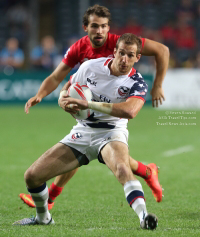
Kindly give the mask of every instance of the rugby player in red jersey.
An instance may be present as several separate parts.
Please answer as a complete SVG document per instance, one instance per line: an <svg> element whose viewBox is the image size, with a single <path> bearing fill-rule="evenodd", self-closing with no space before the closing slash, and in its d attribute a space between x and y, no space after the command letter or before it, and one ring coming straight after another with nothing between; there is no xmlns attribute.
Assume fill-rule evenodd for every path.
<svg viewBox="0 0 200 237"><path fill-rule="evenodd" d="M88 35L82 38L72 45L67 51L62 61L49 77L45 79L39 89L38 93L33 97L29 99L25 106L25 112L29 114L29 108L42 101L42 99L55 90L77 63L82 63L87 60L104 57L112 56L117 40L121 36L109 33L110 27L110 18L111 18L109 10L103 6L95 5L88 8L85 13L83 19L83 26L84 30ZM152 97L152 105L158 107L159 103L161 104L164 99L164 93L162 88L162 84L168 67L169 57L169 50L165 45L148 39L141 38L142 42L142 46L141 55L154 56L156 63L156 75L151 93ZM143 178L151 189L154 196L157 202L162 201L162 188L159 183L158 178L158 169L156 165L152 163L148 165L145 165L140 162L135 160L130 157L130 165L134 174ZM65 185L72 177L78 169L78 168L65 174L56 177L49 190L48 208L50 209L53 207L55 199L62 191ZM30 195L21 193L20 197L25 203L31 207L36 207ZM64 89L68 89L70 85L70 81L65 84ZM64 110L64 107L61 103L60 105Z"/></svg>

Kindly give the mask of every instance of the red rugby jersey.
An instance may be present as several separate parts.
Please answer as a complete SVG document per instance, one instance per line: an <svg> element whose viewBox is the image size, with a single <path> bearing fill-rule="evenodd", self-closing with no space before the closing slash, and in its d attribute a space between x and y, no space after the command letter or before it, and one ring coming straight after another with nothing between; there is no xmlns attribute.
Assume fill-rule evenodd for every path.
<svg viewBox="0 0 200 237"><path fill-rule="evenodd" d="M102 46L98 48L93 48L90 42L88 35L83 37L73 44L67 51L62 61L70 67L72 68L78 63L82 64L84 61L97 58L104 57L112 56L116 45L116 43L120 35L117 35L109 33L106 41L103 46ZM146 38L141 38L142 42L142 48L144 47L145 39Z"/></svg>

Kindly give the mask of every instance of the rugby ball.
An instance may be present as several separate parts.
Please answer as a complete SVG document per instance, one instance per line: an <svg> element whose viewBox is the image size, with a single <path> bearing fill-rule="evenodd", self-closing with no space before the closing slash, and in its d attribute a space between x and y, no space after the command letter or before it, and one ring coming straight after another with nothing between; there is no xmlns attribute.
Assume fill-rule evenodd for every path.
<svg viewBox="0 0 200 237"><path fill-rule="evenodd" d="M91 101L92 99L92 93L88 86L86 85L82 85L79 83L73 83L69 88L67 92L68 96L77 99ZM85 110L81 110L77 112L78 113L71 115L75 118L79 120L83 120L88 118L93 112L91 109L87 109Z"/></svg>

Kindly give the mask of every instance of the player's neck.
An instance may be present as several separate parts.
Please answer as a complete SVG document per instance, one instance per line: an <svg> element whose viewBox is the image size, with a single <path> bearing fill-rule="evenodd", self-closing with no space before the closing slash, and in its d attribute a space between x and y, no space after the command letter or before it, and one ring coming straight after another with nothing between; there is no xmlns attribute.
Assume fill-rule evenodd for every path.
<svg viewBox="0 0 200 237"><path fill-rule="evenodd" d="M108 64L108 66L110 70L110 74L114 76L119 76L119 74L115 69L112 61L111 61L109 66Z"/></svg>
<svg viewBox="0 0 200 237"><path fill-rule="evenodd" d="M117 68L113 62L113 60L111 60L108 65L108 67L110 70L110 74L117 77L120 76L125 75L127 74L121 74L117 69ZM129 74L129 73L130 72L126 73Z"/></svg>
<svg viewBox="0 0 200 237"><path fill-rule="evenodd" d="M90 40L92 48L95 49L101 48L104 44L100 45L102 46L98 46L94 45Z"/></svg>

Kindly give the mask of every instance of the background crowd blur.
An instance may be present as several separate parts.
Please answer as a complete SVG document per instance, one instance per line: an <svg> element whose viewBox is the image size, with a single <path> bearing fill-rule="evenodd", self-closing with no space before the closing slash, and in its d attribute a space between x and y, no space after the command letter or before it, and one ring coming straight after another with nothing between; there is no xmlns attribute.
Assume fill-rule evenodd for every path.
<svg viewBox="0 0 200 237"><path fill-rule="evenodd" d="M97 3L105 6L109 8L112 14L111 33L122 34L126 32L130 32L142 37L147 38L163 43L169 47L170 51L170 68L200 68L200 0L98 0L86 0L84 1L78 0L0 0L0 69L2 70L6 65L18 69L36 69L53 70L60 62L68 47L85 34L81 26L84 12L88 7ZM155 66L153 58L149 57L143 57L138 65L140 71L147 73Z"/></svg>

